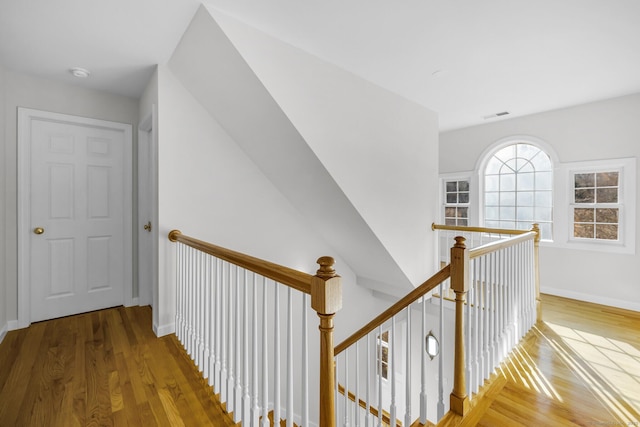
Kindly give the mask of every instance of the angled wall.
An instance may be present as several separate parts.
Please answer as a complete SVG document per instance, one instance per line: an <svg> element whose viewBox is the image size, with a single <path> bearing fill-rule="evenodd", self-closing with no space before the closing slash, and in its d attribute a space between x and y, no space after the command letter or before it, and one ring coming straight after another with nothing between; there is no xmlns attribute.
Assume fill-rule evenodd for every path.
<svg viewBox="0 0 640 427"><path fill-rule="evenodd" d="M227 35L363 219L410 282L417 285L432 273L432 233L430 228L438 198L437 188L438 150L438 124L436 114L424 107L379 87L355 75L220 13L212 10L213 15ZM354 262L363 268L356 268L361 279L370 278L367 266L377 262L362 251L363 259L353 256Z"/></svg>
<svg viewBox="0 0 640 427"><path fill-rule="evenodd" d="M201 8L177 48L168 66L180 81L218 122L285 197L353 269L362 284L386 293L401 295L426 277L432 262L431 245L427 236L428 225L434 217L431 195L436 194L436 179L428 181L437 171L437 138L434 114L307 55L287 52L280 59L280 69L288 68L295 59L297 67L305 67L304 73L323 79L316 89L305 91L308 78L288 79L296 74L286 76L293 91L302 91L298 98L287 98L276 87L279 83L256 71L260 66L247 63L206 9Z"/></svg>

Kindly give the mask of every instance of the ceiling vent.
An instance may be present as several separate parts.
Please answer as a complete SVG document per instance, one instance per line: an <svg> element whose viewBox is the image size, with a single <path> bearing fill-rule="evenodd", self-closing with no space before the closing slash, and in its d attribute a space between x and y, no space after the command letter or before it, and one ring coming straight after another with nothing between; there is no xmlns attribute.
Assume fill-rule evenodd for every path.
<svg viewBox="0 0 640 427"><path fill-rule="evenodd" d="M509 112L505 111L501 112L500 112L484 116L483 117L484 120L500 117L505 116L510 114Z"/></svg>

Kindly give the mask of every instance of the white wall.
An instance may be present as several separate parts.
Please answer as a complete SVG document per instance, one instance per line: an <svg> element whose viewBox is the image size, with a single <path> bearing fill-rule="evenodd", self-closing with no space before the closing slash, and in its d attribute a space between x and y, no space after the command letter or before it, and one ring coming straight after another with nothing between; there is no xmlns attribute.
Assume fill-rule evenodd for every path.
<svg viewBox="0 0 640 427"><path fill-rule="evenodd" d="M627 96L509 120L442 133L440 137L440 173L472 171L482 152L490 145L503 138L518 135L529 135L540 139L550 145L558 156L561 163L579 161L633 157L640 158L640 94ZM626 308L640 311L640 253L624 255L596 251L561 248L553 244L543 245L540 252L542 291L572 298ZM564 207L555 206L556 215L563 211ZM637 245L638 216L636 217L636 249ZM556 182L556 189L563 184Z"/></svg>
<svg viewBox="0 0 640 427"><path fill-rule="evenodd" d="M316 259L323 255L334 255L334 251L259 169L220 125L184 87L168 68L160 66L158 70L159 145L159 299L157 306L158 319L154 327L158 335L174 331L175 313L175 245L167 240L169 230L180 229L184 234L313 274L317 268ZM355 275L341 258L337 257L336 269L343 278L345 307L359 306L365 319L387 307L389 303L374 298L369 291L355 285ZM346 309L336 314L336 343L365 323L360 316L353 316L353 310ZM311 381L316 378L318 340L310 339L310 351ZM311 402L317 402L317 384L313 383L310 388L312 395ZM317 318L311 311L309 325L314 331ZM311 407L312 414L318 408Z"/></svg>
<svg viewBox="0 0 640 427"><path fill-rule="evenodd" d="M397 264L412 285L419 284L433 273L432 232L429 227L435 219L436 207L433 202L438 196L438 122L436 114L424 107L399 96L303 51L269 36L232 18L214 11L216 20L330 174ZM368 278L384 281L384 275L370 276L375 271L373 266L382 263L367 251L356 251L360 258L350 253L349 258L363 283ZM402 283L390 283L398 287Z"/></svg>
<svg viewBox="0 0 640 427"><path fill-rule="evenodd" d="M70 85L16 73L6 70L4 76L5 121L4 142L4 187L6 192L3 206L5 218L3 231L4 259L5 272L4 276L6 305L6 317L10 323L17 320L17 168L17 107L23 107L132 124L136 126L138 118L138 103L135 99L77 87Z"/></svg>
<svg viewBox="0 0 640 427"><path fill-rule="evenodd" d="M158 72L159 145L160 307L159 327L164 328L173 323L175 312L174 304L173 245L166 237L171 229L179 229L185 234L309 273L314 273L318 267L315 261L322 255L334 255L334 251L314 230L308 222L264 175L220 125L193 97L168 68L160 66ZM385 301L380 301L370 296L370 292L355 286L355 273L337 256L336 270L344 278L344 300L365 301L373 313L389 304ZM351 320L347 314L338 313L338 339L346 337L348 332L360 325L360 320Z"/></svg>
<svg viewBox="0 0 640 427"><path fill-rule="evenodd" d="M5 235L6 231L5 218L5 208L0 208L0 246L0 341L1 343L8 329L8 319L7 317L8 303L6 296L6 289L7 279L5 267ZM0 65L0 153L2 153L0 164L0 206L6 206L5 169L6 169L5 138L5 76L4 68Z"/></svg>

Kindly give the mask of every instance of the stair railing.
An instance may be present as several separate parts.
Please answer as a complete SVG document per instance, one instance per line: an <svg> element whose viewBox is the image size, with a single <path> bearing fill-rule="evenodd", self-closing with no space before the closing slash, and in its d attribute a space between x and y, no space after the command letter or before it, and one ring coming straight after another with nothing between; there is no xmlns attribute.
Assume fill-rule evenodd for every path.
<svg viewBox="0 0 640 427"><path fill-rule="evenodd" d="M271 408L275 426L286 419L286 426L309 425L309 368L307 312L309 305L319 316L320 361L319 396L319 426L335 427L333 317L342 307L341 280L333 268L334 260L330 257L322 257L317 260L320 267L314 276L205 242L173 230L169 234L169 240L178 243L177 258L176 335L235 421L243 425L267 427L271 424L269 417ZM302 322L296 325L292 317L297 310ZM280 309L283 301L286 306L286 314ZM286 331L284 341L281 337L281 330ZM299 341L294 344L295 335L299 335ZM298 351L300 360L293 360ZM279 328L284 318L284 329ZM300 326L299 334L293 332ZM280 384L285 377L285 385Z"/></svg>
<svg viewBox="0 0 640 427"><path fill-rule="evenodd" d="M539 230L535 224L531 231L457 227L454 232L469 235L471 243L478 245L471 250L466 247L466 238L458 235L441 270L337 346L335 350L338 399L336 406L338 422L343 425L389 426L412 425L417 418L422 426L443 418L445 407L443 385L445 378L453 378L448 405L450 410L459 415L467 414L469 407L469 393L474 394L536 321L539 311L538 254ZM426 358L436 356L428 346L434 330L439 338L438 373L438 396L428 396L428 390L433 383ZM448 322L444 317L445 285L453 289L453 319ZM443 368L444 361L454 359L451 372ZM440 298L430 298L433 291L439 292ZM434 229L446 229L446 226L433 225ZM382 416L388 408L388 421ZM417 408L419 415L412 414L413 408ZM401 381L396 378L399 372L403 377ZM487 236L471 236L480 232ZM421 372L411 373L417 367ZM382 342L386 332L387 342ZM447 352L451 347L453 354Z"/></svg>
<svg viewBox="0 0 640 427"><path fill-rule="evenodd" d="M452 357L433 350L433 327L438 329L440 351L444 351L446 340L453 336L452 388L449 401L450 410L462 416L469 410L469 393L474 394L482 384L539 318L538 252L539 230L535 224L530 232L508 232L510 239L496 240L497 229L459 230L455 232L478 232L488 234L491 242L467 250L465 237L457 236L450 252L450 262L430 278L334 348L333 341L333 317L342 307L341 280L333 268L334 260L328 256L317 259L320 267L314 276L207 243L173 230L169 235L170 241L178 243L177 260L176 335L235 420L249 426L269 427L269 406L276 424L285 419L288 427L293 426L296 409L302 414L297 421L301 426L309 426L308 396L309 374L308 357L307 310L308 304L319 315L319 427L334 427L339 419L344 426L374 425L409 426L414 422L412 407L415 399L419 402L419 423L429 424L427 386L432 383L427 376L426 356L439 358L437 420L444 415L442 359ZM301 340L294 348L301 349L300 381L294 381L293 311L300 307L302 317ZM453 331L448 330L443 318L445 300L444 285L449 284L455 295ZM413 381L414 347L420 350L420 382ZM427 317L432 316L432 305L436 298L440 318L428 333ZM286 377L284 415L281 410L281 376ZM286 345L281 342L280 322L285 316ZM403 390L397 390L397 373L404 376ZM286 316L281 314L280 303L286 300ZM294 292L302 299L300 304L293 304ZM440 298L430 297L438 286ZM299 407L294 408L295 396L300 396ZM283 346L286 350L285 360L280 356ZM390 389L388 395L382 395L386 385ZM280 296L280 289L286 291L286 298ZM405 398L402 402L395 400L400 394ZM411 326L420 323L419 332Z"/></svg>

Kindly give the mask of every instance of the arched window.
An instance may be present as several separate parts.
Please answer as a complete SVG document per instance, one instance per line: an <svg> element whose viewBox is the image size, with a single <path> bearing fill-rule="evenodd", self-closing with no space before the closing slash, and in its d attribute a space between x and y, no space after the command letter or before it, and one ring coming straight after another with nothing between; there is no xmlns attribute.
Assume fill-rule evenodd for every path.
<svg viewBox="0 0 640 427"><path fill-rule="evenodd" d="M534 222L540 223L541 235L542 239L552 240L553 172L550 156L536 146L528 143L518 142L499 149L491 155L486 164L484 172L484 221L486 227L517 229L530 229Z"/></svg>

